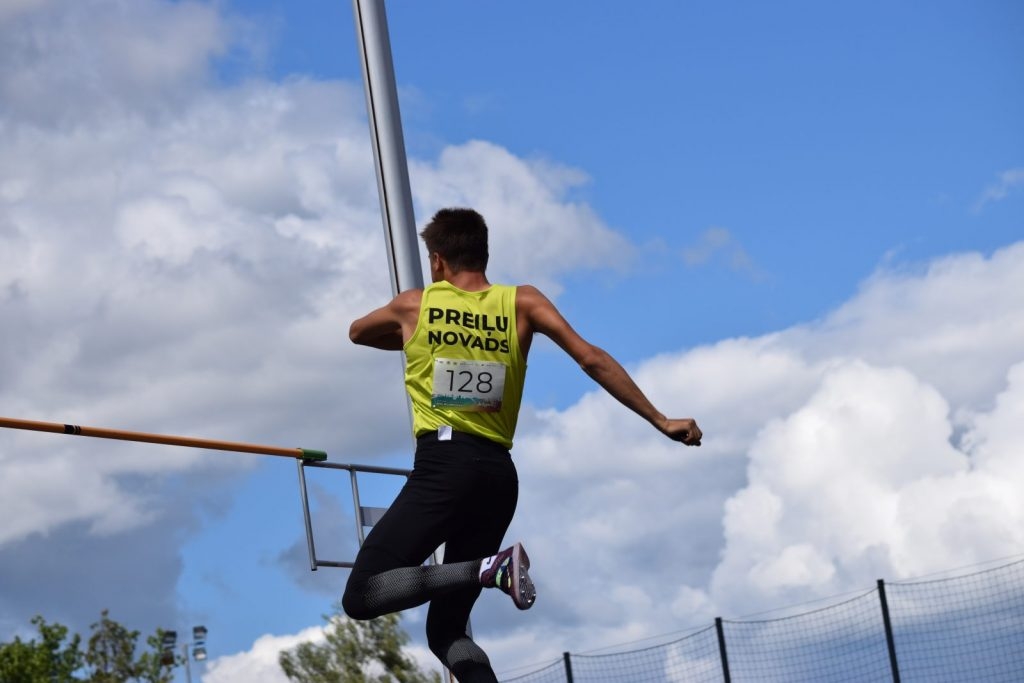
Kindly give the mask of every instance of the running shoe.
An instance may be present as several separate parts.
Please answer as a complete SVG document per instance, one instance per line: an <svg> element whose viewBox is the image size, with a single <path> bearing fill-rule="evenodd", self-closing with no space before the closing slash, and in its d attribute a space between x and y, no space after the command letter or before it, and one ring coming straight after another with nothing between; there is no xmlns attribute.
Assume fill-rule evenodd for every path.
<svg viewBox="0 0 1024 683"><path fill-rule="evenodd" d="M528 573L530 562L527 554L521 543L518 543L483 561L480 576L481 585L488 588L497 588L510 595L516 607L521 610L529 609L534 603L536 598L535 587Z"/></svg>

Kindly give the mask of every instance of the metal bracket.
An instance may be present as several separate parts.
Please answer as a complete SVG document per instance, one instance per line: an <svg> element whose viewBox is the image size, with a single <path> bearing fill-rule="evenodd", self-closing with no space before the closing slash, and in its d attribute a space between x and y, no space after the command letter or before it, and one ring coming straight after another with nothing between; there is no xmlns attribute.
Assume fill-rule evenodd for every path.
<svg viewBox="0 0 1024 683"><path fill-rule="evenodd" d="M299 485L311 570L316 571L320 567L352 568L353 561L320 560L316 555L310 509L308 499L305 472L306 467L343 470L349 471L352 494L357 537L361 547L365 537L364 529L377 523L388 508L362 506L360 501L357 472L402 476L408 478L412 470L362 465L335 463L297 459Z"/></svg>

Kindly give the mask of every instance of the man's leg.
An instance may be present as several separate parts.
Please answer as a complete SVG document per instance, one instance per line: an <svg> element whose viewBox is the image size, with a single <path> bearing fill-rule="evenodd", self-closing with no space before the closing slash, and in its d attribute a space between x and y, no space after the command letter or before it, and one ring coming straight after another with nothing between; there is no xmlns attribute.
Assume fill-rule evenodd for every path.
<svg viewBox="0 0 1024 683"><path fill-rule="evenodd" d="M421 566L431 553L446 540L459 511L459 499L465 495L467 475L456 460L434 444L418 447L413 473L384 517L374 526L357 555L342 601L346 614L355 619L367 619L417 606L453 590L478 586L479 560L471 557L460 563L434 566Z"/></svg>
<svg viewBox="0 0 1024 683"><path fill-rule="evenodd" d="M493 453L478 452L473 461L474 481L473 494L465 498L460 508L459 522L446 544L444 566L458 567L472 558L488 557L498 552L505 532L513 517L518 495L518 480L508 452L497 451ZM478 579L475 585L457 588L448 593L441 599L432 601L427 616L427 634L429 647L452 672L461 683L496 683L497 679L486 654L469 636L467 627L471 610L482 589ZM469 562L475 565L479 574L480 561Z"/></svg>

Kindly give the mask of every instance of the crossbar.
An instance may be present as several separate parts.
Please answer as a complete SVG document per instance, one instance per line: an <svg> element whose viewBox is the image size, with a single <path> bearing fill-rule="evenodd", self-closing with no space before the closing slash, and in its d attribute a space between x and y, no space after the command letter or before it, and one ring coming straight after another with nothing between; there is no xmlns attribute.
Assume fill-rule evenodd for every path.
<svg viewBox="0 0 1024 683"><path fill-rule="evenodd" d="M228 451L296 458L305 461L325 461L328 457L326 451L300 448L292 448L237 442L132 431L27 420L15 418L0 417L0 427L7 428L128 441L140 442L215 450Z"/></svg>

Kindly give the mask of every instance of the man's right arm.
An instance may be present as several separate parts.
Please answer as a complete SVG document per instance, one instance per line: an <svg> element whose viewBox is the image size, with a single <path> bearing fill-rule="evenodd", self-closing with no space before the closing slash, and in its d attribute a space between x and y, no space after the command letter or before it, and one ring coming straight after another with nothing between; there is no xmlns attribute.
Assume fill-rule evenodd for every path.
<svg viewBox="0 0 1024 683"><path fill-rule="evenodd" d="M385 305L352 322L349 331L350 340L354 343L385 350L401 350L404 344L410 337L416 326L422 290L415 289L402 292Z"/></svg>
<svg viewBox="0 0 1024 683"><path fill-rule="evenodd" d="M700 445L701 431L692 418L670 419L658 411L621 365L612 356L602 349L589 343L577 333L548 299L534 287L526 285L518 287L517 308L522 312L531 332L538 332L550 338L578 363L584 371L617 400L645 419L668 437L688 445Z"/></svg>

